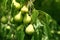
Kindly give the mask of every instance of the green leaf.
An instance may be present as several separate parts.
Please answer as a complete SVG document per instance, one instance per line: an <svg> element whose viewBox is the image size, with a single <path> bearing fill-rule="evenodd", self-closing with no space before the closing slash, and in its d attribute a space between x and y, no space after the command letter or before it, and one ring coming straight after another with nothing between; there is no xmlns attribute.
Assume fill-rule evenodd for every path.
<svg viewBox="0 0 60 40"><path fill-rule="evenodd" d="M34 28L37 29L43 26L43 25L39 20L38 18L35 22L37 23L35 25L34 23Z"/></svg>
<svg viewBox="0 0 60 40"><path fill-rule="evenodd" d="M34 40L34 36L32 36L31 40Z"/></svg>
<svg viewBox="0 0 60 40"><path fill-rule="evenodd" d="M34 9L33 8L32 15L32 23L35 23L37 19L39 14L38 10Z"/></svg>
<svg viewBox="0 0 60 40"><path fill-rule="evenodd" d="M29 35L25 34L24 40L31 40L32 36L33 35Z"/></svg>
<svg viewBox="0 0 60 40"><path fill-rule="evenodd" d="M50 39L51 35L50 30L50 26L49 25L51 21L52 23L52 19L51 16L46 13L47 12L39 11L39 13L40 13L38 17L39 18L39 22L40 20L43 25L44 34Z"/></svg>
<svg viewBox="0 0 60 40"><path fill-rule="evenodd" d="M38 40L37 33L36 31L34 34L34 40Z"/></svg>
<svg viewBox="0 0 60 40"><path fill-rule="evenodd" d="M16 31L16 39L19 40L24 40L24 34L25 36L24 32L24 28L19 31Z"/></svg>
<svg viewBox="0 0 60 40"><path fill-rule="evenodd" d="M37 29L34 34L33 37L34 35L34 40L41 40L42 36L42 32L38 29Z"/></svg>

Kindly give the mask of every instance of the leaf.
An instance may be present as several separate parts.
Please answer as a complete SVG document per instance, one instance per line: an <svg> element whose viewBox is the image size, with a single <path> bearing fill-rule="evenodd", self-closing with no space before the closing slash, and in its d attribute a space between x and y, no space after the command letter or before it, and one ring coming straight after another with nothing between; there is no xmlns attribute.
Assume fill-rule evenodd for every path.
<svg viewBox="0 0 60 40"><path fill-rule="evenodd" d="M38 29L37 29L34 34L33 37L34 35L34 40L41 40L42 36L42 32Z"/></svg>
<svg viewBox="0 0 60 40"><path fill-rule="evenodd" d="M33 8L32 15L32 23L35 23L37 19L39 14L38 10L34 9Z"/></svg>
<svg viewBox="0 0 60 40"><path fill-rule="evenodd" d="M43 25L39 20L38 18L36 21L36 24L34 24L34 28L37 29L43 26Z"/></svg>
<svg viewBox="0 0 60 40"><path fill-rule="evenodd" d="M21 29L20 31L16 31L16 36L17 40L24 40L24 34L25 36L24 31L23 29L25 28Z"/></svg>
<svg viewBox="0 0 60 40"><path fill-rule="evenodd" d="M25 34L24 40L31 40L32 36L33 35L29 35Z"/></svg>
<svg viewBox="0 0 60 40"><path fill-rule="evenodd" d="M37 33L36 31L34 34L34 40L38 40Z"/></svg>
<svg viewBox="0 0 60 40"><path fill-rule="evenodd" d="M34 24L35 31L34 36L34 40L41 40L42 36L41 26L43 26L39 20L37 18L36 23L37 24Z"/></svg>
<svg viewBox="0 0 60 40"><path fill-rule="evenodd" d="M34 36L32 36L31 40L34 40Z"/></svg>
<svg viewBox="0 0 60 40"><path fill-rule="evenodd" d="M40 13L38 17L39 18L39 22L40 20L43 25L44 34L50 39L51 37L50 28L49 24L51 24L49 23L53 21L52 20L51 16L46 13L47 12L39 11L39 13Z"/></svg>
<svg viewBox="0 0 60 40"><path fill-rule="evenodd" d="M42 37L42 40L48 40L48 38L49 37L46 36Z"/></svg>

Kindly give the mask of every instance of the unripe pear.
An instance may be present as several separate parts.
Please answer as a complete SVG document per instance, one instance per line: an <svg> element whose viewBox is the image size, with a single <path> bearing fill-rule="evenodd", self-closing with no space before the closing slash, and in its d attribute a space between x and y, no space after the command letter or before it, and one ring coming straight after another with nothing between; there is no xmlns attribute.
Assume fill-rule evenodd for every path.
<svg viewBox="0 0 60 40"><path fill-rule="evenodd" d="M27 14L24 16L23 23L27 24L31 22L31 16L30 16Z"/></svg>
<svg viewBox="0 0 60 40"><path fill-rule="evenodd" d="M27 26L25 31L26 33L26 34L30 35L34 33L34 29L32 24L31 24Z"/></svg>
<svg viewBox="0 0 60 40"><path fill-rule="evenodd" d="M10 26L6 26L6 29L10 30L11 29Z"/></svg>
<svg viewBox="0 0 60 40"><path fill-rule="evenodd" d="M19 3L14 0L13 1L13 5L14 3L15 8L20 9L21 7L20 3Z"/></svg>
<svg viewBox="0 0 60 40"><path fill-rule="evenodd" d="M22 12L28 12L28 8L25 6L24 5L21 9Z"/></svg>
<svg viewBox="0 0 60 40"><path fill-rule="evenodd" d="M22 22L23 17L20 11L18 14L14 16L14 21L17 22Z"/></svg>
<svg viewBox="0 0 60 40"><path fill-rule="evenodd" d="M8 21L7 17L3 16L2 15L1 22L5 24L8 22Z"/></svg>

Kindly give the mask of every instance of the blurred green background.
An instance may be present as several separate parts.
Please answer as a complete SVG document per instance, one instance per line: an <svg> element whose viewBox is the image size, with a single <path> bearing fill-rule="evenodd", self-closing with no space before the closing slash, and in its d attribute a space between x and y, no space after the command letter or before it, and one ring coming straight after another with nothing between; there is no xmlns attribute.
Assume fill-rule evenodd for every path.
<svg viewBox="0 0 60 40"><path fill-rule="evenodd" d="M46 12L54 19L58 22L59 25L60 23L60 0L37 0L33 3L36 5L34 5L37 10L41 10Z"/></svg>

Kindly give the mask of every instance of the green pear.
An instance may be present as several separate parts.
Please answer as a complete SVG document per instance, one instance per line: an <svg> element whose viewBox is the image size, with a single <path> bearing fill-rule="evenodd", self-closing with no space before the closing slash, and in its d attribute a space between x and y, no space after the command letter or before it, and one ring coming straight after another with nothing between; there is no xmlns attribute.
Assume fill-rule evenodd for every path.
<svg viewBox="0 0 60 40"><path fill-rule="evenodd" d="M25 6L24 5L21 9L22 12L28 12L28 8Z"/></svg>
<svg viewBox="0 0 60 40"><path fill-rule="evenodd" d="M20 9L21 7L20 3L16 2L16 0L13 0L13 6L14 4L15 8Z"/></svg>
<svg viewBox="0 0 60 40"><path fill-rule="evenodd" d="M17 22L22 22L23 17L20 11L18 14L14 16L14 21Z"/></svg>
<svg viewBox="0 0 60 40"><path fill-rule="evenodd" d="M30 24L26 27L26 31L25 29L26 34L29 34L30 35L34 33L34 29L32 24Z"/></svg>
<svg viewBox="0 0 60 40"><path fill-rule="evenodd" d="M2 15L1 22L5 24L8 22L8 21L7 17L3 16Z"/></svg>
<svg viewBox="0 0 60 40"><path fill-rule="evenodd" d="M6 27L7 30L10 30L11 28L8 24Z"/></svg>
<svg viewBox="0 0 60 40"><path fill-rule="evenodd" d="M31 22L31 16L30 16L27 14L24 16L23 23L27 24Z"/></svg>

